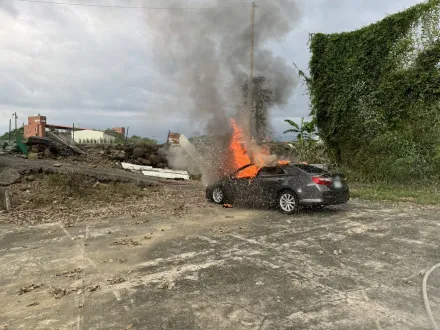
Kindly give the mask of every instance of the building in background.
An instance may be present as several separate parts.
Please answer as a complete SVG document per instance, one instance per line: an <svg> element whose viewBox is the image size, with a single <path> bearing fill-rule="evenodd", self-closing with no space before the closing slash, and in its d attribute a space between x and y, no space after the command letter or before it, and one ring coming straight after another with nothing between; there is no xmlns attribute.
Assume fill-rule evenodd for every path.
<svg viewBox="0 0 440 330"><path fill-rule="evenodd" d="M106 132L94 130L82 130L80 131L75 131L72 135L72 139L73 139L75 143L112 143L115 141L115 137L105 133Z"/></svg>
<svg viewBox="0 0 440 330"><path fill-rule="evenodd" d="M35 137L46 137L46 132L51 131L59 136L61 136L66 140L74 141L76 143L112 143L115 141L115 137L102 131L77 127L60 125L48 124L46 117L39 114L28 117L28 124L24 126L24 138ZM111 130L124 136L125 136L126 131L124 127L116 127Z"/></svg>
<svg viewBox="0 0 440 330"><path fill-rule="evenodd" d="M28 117L28 125L24 125L24 137L27 138L34 136L41 137L46 137L46 131L50 130L51 131L56 131L57 133L66 137L70 137L71 133L73 130L73 126L55 125L47 123L46 116L41 116L40 114L36 114L36 115ZM85 130L83 129L75 128L75 130Z"/></svg>
<svg viewBox="0 0 440 330"><path fill-rule="evenodd" d="M46 125L46 117L39 114L36 114L36 115L28 117L28 125L24 125L24 134L25 138L28 138L32 136L45 137Z"/></svg>
<svg viewBox="0 0 440 330"><path fill-rule="evenodd" d="M125 127L114 127L116 128L112 128L112 130L119 134L124 135L125 137L126 130L125 132Z"/></svg>

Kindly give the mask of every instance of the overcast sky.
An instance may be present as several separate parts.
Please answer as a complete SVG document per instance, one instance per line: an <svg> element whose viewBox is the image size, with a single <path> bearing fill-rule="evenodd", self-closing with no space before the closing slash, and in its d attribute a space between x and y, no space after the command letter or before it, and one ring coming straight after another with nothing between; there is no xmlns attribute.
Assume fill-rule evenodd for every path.
<svg viewBox="0 0 440 330"><path fill-rule="evenodd" d="M0 0L0 134L7 131L11 114L17 111L19 126L27 120L27 116L37 113L47 116L48 123L70 125L74 122L83 127L101 129L117 126L130 127L130 133L155 138L162 141L166 138L168 130L181 132L189 136L201 133L179 107L179 99L175 98L173 79L162 74L156 69L152 57L161 51L152 47L152 37L145 27L145 16L142 9L118 9L22 2L18 0ZM353 30L381 19L387 15L405 9L422 1L415 0L297 0L301 15L296 27L281 43L300 68L306 71L310 55L307 44L309 33L329 33ZM271 121L278 136L287 128L283 120L287 118L296 120L309 114L308 98L304 87L300 83L284 109L274 109L271 114ZM129 4L138 6L167 7L167 0L132 0ZM128 1L116 0L101 0L85 1L65 0L76 3L126 5ZM181 0L182 6L208 6L213 2ZM276 41L268 46L278 55L290 60ZM266 2L283 0L256 0L257 5L264 8ZM176 104L170 110L170 104Z"/></svg>

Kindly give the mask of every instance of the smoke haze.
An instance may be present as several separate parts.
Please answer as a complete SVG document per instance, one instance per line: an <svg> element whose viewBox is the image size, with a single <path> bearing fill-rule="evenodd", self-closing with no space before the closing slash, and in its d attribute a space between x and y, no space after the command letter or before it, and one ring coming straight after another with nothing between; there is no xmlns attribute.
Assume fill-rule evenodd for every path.
<svg viewBox="0 0 440 330"><path fill-rule="evenodd" d="M178 84L178 97L182 99L182 104L170 104L169 108L154 109L170 115L175 111L184 112L193 127L209 135L223 135L231 132L230 118L235 118L240 126L246 131L250 120L250 116L244 106L243 88L249 76L251 41L250 17L251 7L247 0L230 0L203 2L185 2L169 0L166 7L219 7L211 10L175 10L145 11L145 18L155 53L153 60L164 75ZM254 77L262 76L266 78L264 87L273 91L273 106L284 106L292 94L297 82L293 65L283 57L275 56L269 47L271 42L277 42L274 36L281 39L292 30L299 16L299 11L294 1L276 0L262 3L261 8L256 8L255 17ZM202 179L205 184L211 183L224 174L235 170L231 155L228 149L229 139L212 144L204 154L206 162L205 167L209 170L202 170ZM276 162L276 157L264 152L252 138L251 132L244 132L242 142L252 160L267 164ZM180 151L170 150L168 157L172 165L177 168L185 168L192 172L197 170L192 161ZM183 100L190 98L192 104L188 106Z"/></svg>
<svg viewBox="0 0 440 330"><path fill-rule="evenodd" d="M192 104L187 110L182 101L181 110L188 114L188 121L208 134L221 134L229 130L228 118L243 110L243 95L242 88L248 77L249 71L250 37L250 3L245 0L221 0L206 2L186 2L169 0L166 7L219 7L211 10L165 10L145 12L145 20L152 37L152 46L155 50L154 61L166 77L179 83L179 94L184 98L190 97ZM276 57L268 47L268 42L275 40L272 32L279 38L286 36L293 28L299 16L299 11L294 1L261 1L261 9L257 8L255 14L255 43L254 76L263 76L267 78L269 88L274 89L275 105L285 105L297 82L292 64L287 62L284 58ZM156 109L168 114L170 109Z"/></svg>

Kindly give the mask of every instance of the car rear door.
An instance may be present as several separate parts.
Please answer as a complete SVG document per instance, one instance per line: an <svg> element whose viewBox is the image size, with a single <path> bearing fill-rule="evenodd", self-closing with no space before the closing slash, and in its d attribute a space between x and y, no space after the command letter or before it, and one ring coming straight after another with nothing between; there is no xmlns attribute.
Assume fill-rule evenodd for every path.
<svg viewBox="0 0 440 330"><path fill-rule="evenodd" d="M264 200L268 200L274 198L279 190L283 183L286 178L287 174L282 167L266 167L261 169L256 178L255 187L257 191L255 191L256 195L260 198Z"/></svg>
<svg viewBox="0 0 440 330"><path fill-rule="evenodd" d="M234 179L233 184L233 189L235 192L235 199L238 199L242 201L248 201L253 199L253 194L254 178L237 178L239 179Z"/></svg>

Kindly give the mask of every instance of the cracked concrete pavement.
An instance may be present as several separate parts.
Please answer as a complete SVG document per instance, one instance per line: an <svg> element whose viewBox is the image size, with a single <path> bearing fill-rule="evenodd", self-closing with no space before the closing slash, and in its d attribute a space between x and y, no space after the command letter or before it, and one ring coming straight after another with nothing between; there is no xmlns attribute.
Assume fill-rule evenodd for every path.
<svg viewBox="0 0 440 330"><path fill-rule="evenodd" d="M202 209L193 208L184 218L152 214L138 219L120 218L101 220L66 228L57 223L26 227L0 226L0 271L1 299L0 326L7 325L11 329L266 329L429 329L421 294L421 273L440 260L439 248L440 226L438 209L425 209L411 206L352 201L348 205L290 216L267 210L229 209L213 206ZM429 294L434 314L440 322L440 278L437 272L429 281ZM32 284L43 286L18 295L20 289ZM64 290L58 300L51 293L56 288Z"/></svg>

